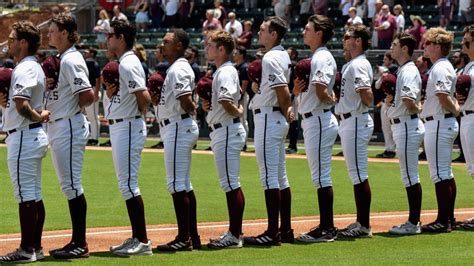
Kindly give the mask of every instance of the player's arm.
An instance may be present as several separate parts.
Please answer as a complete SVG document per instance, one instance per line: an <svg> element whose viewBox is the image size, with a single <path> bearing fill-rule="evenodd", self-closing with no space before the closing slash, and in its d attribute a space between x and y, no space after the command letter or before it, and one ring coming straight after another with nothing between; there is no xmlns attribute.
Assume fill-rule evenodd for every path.
<svg viewBox="0 0 474 266"><path fill-rule="evenodd" d="M277 96L277 100L281 109L282 114L288 119L286 120L290 120L291 110L291 99L289 89L287 85L282 85L284 86L278 86L273 88L275 91Z"/></svg>
<svg viewBox="0 0 474 266"><path fill-rule="evenodd" d="M239 104L239 106L236 106L232 101L226 100L221 100L219 102L227 113L228 113L232 116L237 117L242 117L244 112L243 106Z"/></svg>
<svg viewBox="0 0 474 266"><path fill-rule="evenodd" d="M95 85L96 83L94 90L94 102L97 102L99 99L99 94L101 86L101 79L99 76L97 79L96 77L96 81Z"/></svg>
<svg viewBox="0 0 474 266"><path fill-rule="evenodd" d="M32 121L39 122L48 122L49 118L50 112L46 110L43 110L39 112L33 109L30 104L29 100L22 98L16 98L14 99L15 103L17 112L22 116Z"/></svg>
<svg viewBox="0 0 474 266"><path fill-rule="evenodd" d="M148 90L144 89L146 90L142 90L134 92L135 97L136 96L138 108L140 112L140 113L145 114L149 105L150 105L151 101L151 97L148 91Z"/></svg>
<svg viewBox="0 0 474 266"><path fill-rule="evenodd" d="M8 99L7 100L7 95L3 93L0 93L0 105L1 107L6 108L7 103Z"/></svg>
<svg viewBox="0 0 474 266"><path fill-rule="evenodd" d="M408 110L411 114L419 113L420 111L420 106L414 102L416 101L410 98L402 98L402 100L404 104Z"/></svg>
<svg viewBox="0 0 474 266"><path fill-rule="evenodd" d="M333 97L328 94L327 86L321 83L316 83L316 94L320 101L322 102L330 105L334 105L335 103L335 101Z"/></svg>
<svg viewBox="0 0 474 266"><path fill-rule="evenodd" d="M83 91L79 93L79 105L82 109L82 107L86 107L90 105L94 102L94 92L91 87L91 89Z"/></svg>
<svg viewBox="0 0 474 266"><path fill-rule="evenodd" d="M195 114L196 106L192 98L192 94L190 93L188 94L186 94L179 97L178 99L180 102L180 104L184 111L189 114L193 115Z"/></svg>
<svg viewBox="0 0 474 266"><path fill-rule="evenodd" d="M449 94L443 93L437 93L436 96L437 94L441 107L442 105L442 108L455 115L456 117L459 116L459 106L453 99Z"/></svg>
<svg viewBox="0 0 474 266"><path fill-rule="evenodd" d="M359 88L358 91L359 94L363 104L367 105L365 106L369 106L372 104L373 100L373 95L370 87L362 87L364 88Z"/></svg>
<svg viewBox="0 0 474 266"><path fill-rule="evenodd" d="M247 91L249 84L249 80L242 80L241 89L243 93L247 92Z"/></svg>

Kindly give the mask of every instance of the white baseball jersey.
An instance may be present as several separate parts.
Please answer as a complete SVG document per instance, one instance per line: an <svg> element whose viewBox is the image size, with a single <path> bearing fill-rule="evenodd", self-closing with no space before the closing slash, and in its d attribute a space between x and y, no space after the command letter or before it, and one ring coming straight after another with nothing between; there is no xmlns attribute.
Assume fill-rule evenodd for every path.
<svg viewBox="0 0 474 266"><path fill-rule="evenodd" d="M124 53L119 60L119 92L111 98L107 113L107 119L115 119L130 118L141 115L140 111L139 111L136 97L133 92L146 90L145 74L140 61L133 51L130 50Z"/></svg>
<svg viewBox="0 0 474 266"><path fill-rule="evenodd" d="M471 79L471 88L469 92L468 96L465 100L464 104L460 107L460 110L463 111L470 110L470 111L474 110L474 61L470 61L464 68L462 74L467 75L469 75Z"/></svg>
<svg viewBox="0 0 474 266"><path fill-rule="evenodd" d="M54 121L60 118L66 118L71 117L80 112L79 99L79 93L92 89L89 80L88 68L82 55L73 45L72 47L65 51L60 57L60 67L59 78L57 86L55 89L46 92L45 109L51 111L50 120Z"/></svg>
<svg viewBox="0 0 474 266"><path fill-rule="evenodd" d="M387 115L390 119L411 115L406 106L403 102L403 99L409 99L413 100L417 105L420 100L421 96L421 78L418 70L416 66L413 62L414 61L410 61L399 67L397 74L396 89L394 100L392 104L387 111Z"/></svg>
<svg viewBox="0 0 474 266"><path fill-rule="evenodd" d="M288 54L282 46L279 45L274 47L263 56L262 63L262 75L260 88L258 93L254 95L252 106L253 109L257 109L263 107L279 106L277 99L276 93L273 89L278 86L287 85L289 80L291 61Z"/></svg>
<svg viewBox="0 0 474 266"><path fill-rule="evenodd" d="M195 75L190 65L187 60L183 58L179 58L168 68L165 80L161 90L161 97L158 106L158 118L161 120L179 116L186 113L183 109L178 98L185 95L192 94L195 84Z"/></svg>
<svg viewBox="0 0 474 266"><path fill-rule="evenodd" d="M431 116L444 114L449 112L442 108L436 95L440 93L447 94L453 97L455 90L456 78L456 74L452 65L447 58L441 58L435 62L429 72L426 90L426 99L423 106L423 109L420 116L424 118Z"/></svg>
<svg viewBox="0 0 474 266"><path fill-rule="evenodd" d="M45 76L41 67L34 56L29 56L22 59L13 71L11 81L9 92L9 97L6 108L2 117L2 130L7 131L18 128L22 128L27 126L33 122L19 114L16 108L14 99L25 99L29 101L32 108L38 111L42 109L42 102L45 85Z"/></svg>
<svg viewBox="0 0 474 266"><path fill-rule="evenodd" d="M333 105L322 103L316 94L316 84L321 84L327 87L328 92L331 96L335 81L335 77L337 70L337 65L334 58L330 52L326 47L320 47L314 53L311 60L310 83L307 90L303 92L302 91L298 97L299 105L298 113L302 114L314 111L321 111L324 109L330 109Z"/></svg>
<svg viewBox="0 0 474 266"><path fill-rule="evenodd" d="M240 98L240 84L237 70L235 68L230 61L228 61L219 67L213 75L212 90L212 98L211 102L212 110L208 114L206 119L208 124L213 124L218 123L229 120L235 118L228 113L219 102L222 101L228 101L232 102L237 105Z"/></svg>
<svg viewBox="0 0 474 266"><path fill-rule="evenodd" d="M353 59L343 66L342 70L341 89L339 102L336 104L335 111L336 114L341 114L353 112L362 113L368 111L368 106L364 105L358 93L361 88L371 88L373 77L373 73L371 65L364 54L361 54Z"/></svg>

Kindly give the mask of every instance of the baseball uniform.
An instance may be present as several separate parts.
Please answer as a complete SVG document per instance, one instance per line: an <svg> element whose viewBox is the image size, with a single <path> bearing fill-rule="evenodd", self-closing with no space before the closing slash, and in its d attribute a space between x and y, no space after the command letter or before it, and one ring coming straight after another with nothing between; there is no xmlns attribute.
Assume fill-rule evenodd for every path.
<svg viewBox="0 0 474 266"><path fill-rule="evenodd" d="M110 138L112 145L112 154L117 178L120 191L124 200L139 196L140 192L138 185L138 177L141 154L146 138L146 126L139 110L136 97L134 93L140 91L146 91L145 74L138 58L132 51L127 51L119 58L119 84L118 93L112 96L106 112L106 117L109 121L110 129Z"/></svg>
<svg viewBox="0 0 474 266"><path fill-rule="evenodd" d="M411 114L402 100L406 99L413 100L415 104L419 104L421 97L421 78L416 66L411 60L400 67L397 73L397 78L395 95L393 103L387 108L387 116L390 121L396 146L400 164L400 173L405 187L410 187L420 182L418 171L418 149L422 141L425 129L423 124L419 118L417 113Z"/></svg>
<svg viewBox="0 0 474 266"><path fill-rule="evenodd" d="M454 115L444 110L440 104L437 94L446 94L452 97L455 91L456 74L451 64L447 58L441 58L435 62L430 70L426 90L426 99L420 116L425 122L425 135L424 137L425 149L428 161L431 178L434 183L445 180L454 178L451 167L451 156L454 141L458 133L458 124Z"/></svg>
<svg viewBox="0 0 474 266"><path fill-rule="evenodd" d="M471 80L471 88L468 95L460 109L461 113L461 123L460 130L462 146L464 151L464 155L466 160L466 165L469 175L474 179L474 135L471 133L474 132L474 93L474 61L472 61L464 67L463 74L470 76Z"/></svg>
<svg viewBox="0 0 474 266"><path fill-rule="evenodd" d="M335 111L341 120L338 132L341 138L341 143L348 171L354 185L360 184L368 179L368 144L373 132L373 121L368 112L369 108L363 103L359 94L359 89L370 89L373 81L373 74L371 64L366 58L365 54L361 54L344 65L342 69L341 89L339 102L336 104Z"/></svg>
<svg viewBox="0 0 474 266"><path fill-rule="evenodd" d="M88 70L84 59L81 53L73 46L60 55L61 60L59 78L57 87L46 92L45 97L45 108L51 112L50 121L47 126L47 131L49 142L51 147L53 163L63 192L69 201L83 194L83 190L81 178L85 146L89 135L89 126L85 116L81 112L79 104L79 93L92 89L88 77Z"/></svg>
<svg viewBox="0 0 474 266"><path fill-rule="evenodd" d="M330 110L333 105L321 102L316 93L316 85L320 84L327 87L328 94L332 96L332 88L335 82L335 77L337 70L337 65L330 51L325 47L320 47L314 53L311 59L310 83L307 90L300 93L297 98L299 106L299 112L303 119L302 124L305 148L309 166L311 170L312 181L318 189L324 187L332 186L331 175L331 161L332 147L337 136L338 123L336 118Z"/></svg>
<svg viewBox="0 0 474 266"><path fill-rule="evenodd" d="M226 192L236 189L240 187L239 175L240 171L240 152L245 142L246 132L238 117L231 116L222 106L220 102L225 101L229 101L239 106L240 92L239 78L236 70L230 62L226 62L218 68L213 75L211 109L208 114L206 119L210 130L211 146L213 151L221 188Z"/></svg>
<svg viewBox="0 0 474 266"><path fill-rule="evenodd" d="M20 61L13 71L12 75L8 101L2 117L2 131L6 132L8 136L6 142L8 149L8 166L13 187L15 199L20 203L31 201L38 201L42 200L41 182L41 163L47 152L48 140L40 122L34 122L19 114L16 108L15 99L23 99L28 100L33 110L42 110L45 81L44 72L34 56L27 56Z"/></svg>

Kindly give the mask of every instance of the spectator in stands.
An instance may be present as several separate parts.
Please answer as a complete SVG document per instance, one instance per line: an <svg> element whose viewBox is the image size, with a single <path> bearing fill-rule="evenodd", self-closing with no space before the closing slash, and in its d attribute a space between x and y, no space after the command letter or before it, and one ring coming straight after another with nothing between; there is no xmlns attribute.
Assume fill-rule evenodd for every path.
<svg viewBox="0 0 474 266"><path fill-rule="evenodd" d="M246 132L246 139L244 147L243 146L242 151L246 151L247 147L246 143L248 138L249 131L248 122L248 107L250 98L249 95L250 88L249 83L250 83L247 71L248 65L246 61L245 62L247 51L246 47L241 46L237 46L233 53L233 59L234 65L238 72L241 90L242 91L241 102L244 110L243 115L240 120Z"/></svg>
<svg viewBox="0 0 474 266"><path fill-rule="evenodd" d="M313 14L310 14L312 15L314 14L323 15L327 16L328 6L327 7L328 1L329 0L312 0L312 4ZM300 21L307 21L302 19L301 19Z"/></svg>
<svg viewBox="0 0 474 266"><path fill-rule="evenodd" d="M204 47L206 47L207 43L207 37L209 32L215 30L221 30L222 28L221 22L217 19L214 16L214 11L216 11L212 9L208 9L206 12L206 19L203 23L202 27L203 39L204 43Z"/></svg>
<svg viewBox="0 0 474 266"><path fill-rule="evenodd" d="M199 58L199 51L197 47L195 46L190 46L185 52L185 57L189 64L190 64L195 76L195 83L197 83L201 77L202 76L201 74Z"/></svg>
<svg viewBox="0 0 474 266"><path fill-rule="evenodd" d="M236 16L234 12L230 12L228 15L228 18L229 20L225 26L224 29L226 32L230 33L233 38L236 39L242 34L243 30L242 25L236 18Z"/></svg>
<svg viewBox="0 0 474 266"><path fill-rule="evenodd" d="M151 27L154 28L158 28L161 26L164 14L163 8L162 8L164 5L164 0L152 0L150 3L150 11Z"/></svg>
<svg viewBox="0 0 474 266"><path fill-rule="evenodd" d="M223 5L221 0L215 0L214 3L214 17L220 21L221 25L225 25L226 23L227 17L227 13L224 6Z"/></svg>
<svg viewBox="0 0 474 266"><path fill-rule="evenodd" d="M195 1L193 0L180 0L179 3L178 13L179 15L180 26L185 29L189 27L189 23L191 18L191 16L194 10Z"/></svg>
<svg viewBox="0 0 474 266"><path fill-rule="evenodd" d="M396 18L390 13L390 9L388 5L383 5L381 11L381 15L377 16L378 22L375 28L373 28L377 31L378 37L378 48L383 49L389 49L395 33L396 31Z"/></svg>
<svg viewBox="0 0 474 266"><path fill-rule="evenodd" d="M155 71L159 72L164 76L166 76L166 73L170 65L169 63L164 57L162 53L161 46L162 45L158 44L155 51L155 61L156 59Z"/></svg>
<svg viewBox="0 0 474 266"><path fill-rule="evenodd" d="M253 25L252 21L248 20L244 22L244 30L237 40L237 45L240 45L246 48L246 49L250 49L251 48L252 38L253 37L252 26Z"/></svg>
<svg viewBox="0 0 474 266"><path fill-rule="evenodd" d="M394 14L396 18L396 34L400 33L404 31L405 23L404 13L403 10L402 6L398 4L399 5L395 5L395 6L393 9Z"/></svg>
<svg viewBox="0 0 474 266"><path fill-rule="evenodd" d="M178 23L179 17L178 10L179 2L178 0L165 0L165 26L170 28L174 28L178 26L180 24Z"/></svg>
<svg viewBox="0 0 474 266"><path fill-rule="evenodd" d="M141 30L139 29L145 30L147 27L149 20L148 14L149 2L148 0L138 0L135 6L134 11L136 15L135 20L137 30Z"/></svg>
<svg viewBox="0 0 474 266"><path fill-rule="evenodd" d="M459 0L458 3L458 16L460 17L473 6L471 0Z"/></svg>
<svg viewBox="0 0 474 266"><path fill-rule="evenodd" d="M417 42L417 46L416 44L417 49L422 49L422 44L423 44L422 40L423 34L424 34L426 30L425 26L425 22L420 16L416 15L410 15L410 21L411 19L413 25L405 31L408 33L414 36Z"/></svg>
<svg viewBox="0 0 474 266"><path fill-rule="evenodd" d="M287 21L288 23L291 9L291 0L272 0L272 7L273 5L275 15L282 18L286 21Z"/></svg>
<svg viewBox="0 0 474 266"><path fill-rule="evenodd" d="M415 64L417 67L421 75L422 74L427 74L428 70L431 68L432 64L431 60L427 57L421 56L419 56L416 61Z"/></svg>
<svg viewBox="0 0 474 266"><path fill-rule="evenodd" d="M339 7L342 13L342 21L347 21L347 20L349 17L349 10L351 6L352 8L352 1L350 0L341 0Z"/></svg>
<svg viewBox="0 0 474 266"><path fill-rule="evenodd" d="M312 7L313 1L314 0L299 0L300 9L299 14L300 21L307 21L308 17L312 15L313 13Z"/></svg>
<svg viewBox="0 0 474 266"><path fill-rule="evenodd" d="M288 47L287 52L291 61L291 65L290 69L291 69L289 82L288 86L291 91L291 99L293 111L296 115L298 112L298 102L296 96L292 92L294 85L293 80L295 79L294 68L299 59L298 57L299 53L294 47ZM290 123L289 128L288 134L289 142L288 148L286 150L286 154L293 154L297 153L298 148L297 147L297 140L299 133L299 116L296 116L294 120Z"/></svg>
<svg viewBox="0 0 474 266"><path fill-rule="evenodd" d="M133 51L135 54L139 59L142 65L143 69L145 73L145 78L148 79L149 75L149 70L147 62L147 53L143 45L141 44L136 43L133 47Z"/></svg>
<svg viewBox="0 0 474 266"><path fill-rule="evenodd" d="M357 15L357 10L355 7L351 7L349 10L349 18L347 21L345 26L344 27L347 32L348 27L352 25L361 24L363 24L363 22L361 18Z"/></svg>
<svg viewBox="0 0 474 266"><path fill-rule="evenodd" d="M258 4L258 0L244 0L244 8L248 10L251 9L257 8Z"/></svg>
<svg viewBox="0 0 474 266"><path fill-rule="evenodd" d="M124 20L128 22L128 19L126 15L121 12L121 7L119 5L115 5L113 8L113 11L114 15L111 20L111 22L118 19Z"/></svg>
<svg viewBox="0 0 474 266"><path fill-rule="evenodd" d="M456 4L455 0L438 0L437 3L439 9L440 21L440 27L444 28L448 27L453 17L454 9L454 8Z"/></svg>
<svg viewBox="0 0 474 266"><path fill-rule="evenodd" d="M373 24L373 20L375 16L376 12L376 8L377 2L376 0L366 0L365 2L364 0L365 8L365 12L364 19L366 19L371 27ZM382 5L383 5L381 1L379 1L380 3L380 9Z"/></svg>
<svg viewBox="0 0 474 266"><path fill-rule="evenodd" d="M99 13L99 20L98 20L96 25L93 30L97 35L97 37L96 41L100 49L106 49L107 47L107 35L110 30L110 23L108 14L106 10L105 9L101 9Z"/></svg>
<svg viewBox="0 0 474 266"><path fill-rule="evenodd" d="M451 62L453 66L455 69L456 74L458 75L462 74L463 71L465 66L469 63L470 60L467 54L460 52L462 51L457 51L452 55L451 60Z"/></svg>

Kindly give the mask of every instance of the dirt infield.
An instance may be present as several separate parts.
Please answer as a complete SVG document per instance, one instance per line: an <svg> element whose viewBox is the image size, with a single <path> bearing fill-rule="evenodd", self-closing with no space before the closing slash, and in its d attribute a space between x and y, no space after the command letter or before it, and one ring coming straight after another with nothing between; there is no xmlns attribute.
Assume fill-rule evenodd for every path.
<svg viewBox="0 0 474 266"><path fill-rule="evenodd" d="M90 252L96 252L107 251L111 245L116 245L131 235L131 231L129 227L105 227L103 228L88 228L87 235ZM408 216L407 212L384 212L384 213L371 213L371 225L374 233L381 232L386 232L391 226L405 222ZM154 245L167 242L173 239L177 233L177 229L176 225L148 225L148 236L152 241ZM43 246L46 251L64 245L70 238L70 230L44 232L43 237ZM203 243L207 243L209 238L214 238L227 230L228 227L227 222L211 222L207 223L199 223L198 227ZM307 216L309 217L293 217L292 224L296 235L307 231L319 223L319 217ZM0 235L0 254L4 254L13 250L18 247L20 240L20 234L8 234L4 235ZM243 230L246 235L252 235L262 233L266 228L266 220L261 219L259 220L248 220L244 221ZM335 216L335 223L337 227L342 228L355 220L355 216L352 214ZM460 221L474 216L474 208L456 209L456 218ZM423 211L421 219L423 223L428 223L432 221L436 218L436 211L431 210L427 211Z"/></svg>

